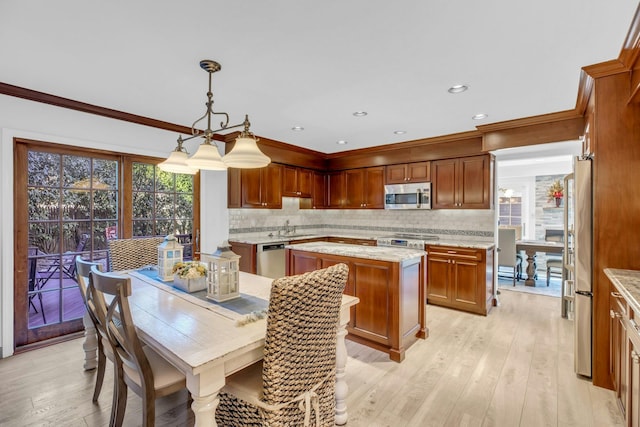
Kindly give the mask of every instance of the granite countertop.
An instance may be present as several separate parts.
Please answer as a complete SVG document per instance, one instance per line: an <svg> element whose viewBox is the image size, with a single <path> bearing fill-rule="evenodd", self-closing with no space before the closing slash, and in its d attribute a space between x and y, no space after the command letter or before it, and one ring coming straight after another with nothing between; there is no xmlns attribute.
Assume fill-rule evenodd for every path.
<svg viewBox="0 0 640 427"><path fill-rule="evenodd" d="M294 235L284 236L278 236L258 235L254 234L250 235L244 235L230 236L228 240L248 244L280 243L285 242L294 242L297 240L303 240L315 238L323 238L330 237L375 240L381 235L375 235L371 232L363 234L344 232L328 232L321 233L315 232L305 233L301 232ZM426 245L433 245L459 247L490 250L496 245L491 241L472 241L462 238L445 238L447 239L432 240L426 241Z"/></svg>
<svg viewBox="0 0 640 427"><path fill-rule="evenodd" d="M426 251L411 249L399 249L395 247L369 246L324 242L311 242L285 246L289 249L342 256L397 262L401 262L421 257L425 255Z"/></svg>
<svg viewBox="0 0 640 427"><path fill-rule="evenodd" d="M640 270L628 270L607 268L603 270L606 275L613 283L636 313L640 312Z"/></svg>

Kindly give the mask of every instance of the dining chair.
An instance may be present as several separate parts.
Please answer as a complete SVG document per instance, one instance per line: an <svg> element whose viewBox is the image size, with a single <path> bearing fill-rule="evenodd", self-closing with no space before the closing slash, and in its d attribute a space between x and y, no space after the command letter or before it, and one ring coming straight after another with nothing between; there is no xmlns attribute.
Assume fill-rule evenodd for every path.
<svg viewBox="0 0 640 427"><path fill-rule="evenodd" d="M114 363L114 355L112 347L107 337L105 327L101 326L96 315L95 303L93 300L94 294L88 295L88 283L90 279L91 268L95 265L97 269L103 268L100 263L82 259L79 255L75 259L76 269L76 279L81 295L84 304L91 322L96 332L97 340L97 361L96 382L92 401L97 402L103 383L106 366L106 358Z"/></svg>
<svg viewBox="0 0 640 427"><path fill-rule="evenodd" d="M132 290L130 278L112 273L102 273L96 267L92 267L89 284L90 293L96 293L98 321L105 321L107 335L115 354L115 389L114 396L117 397L112 414L113 425L122 426L125 413L128 389L132 390L143 399L143 426L153 427L155 423L155 399L174 393L186 387L185 376L160 355L147 346L143 346L138 337L132 317L128 300Z"/></svg>
<svg viewBox="0 0 640 427"><path fill-rule="evenodd" d="M550 254L546 254L546 282L548 287L550 284L550 279L552 274L557 274L561 275L563 267L563 259L562 255ZM561 242L560 243L564 242L564 231L555 229L546 229L545 232L545 241Z"/></svg>
<svg viewBox="0 0 640 427"><path fill-rule="evenodd" d="M517 255L516 246L516 230L509 228L498 228L498 272L501 267L507 267L511 269L513 277L513 286L517 285L515 280L519 280L520 276L521 266L520 261Z"/></svg>
<svg viewBox="0 0 640 427"><path fill-rule="evenodd" d="M216 413L217 424L225 426L334 426L335 412L335 385L337 326L342 296L348 275L348 267L344 264L337 265L296 276L281 277L273 282L269 304L263 361L252 365L228 377L219 395L220 401Z"/></svg>
<svg viewBox="0 0 640 427"><path fill-rule="evenodd" d="M108 240L109 258L109 271L121 271L135 269L149 265L157 265L158 261L157 257L158 253L157 246L164 241L164 237L144 237L146 238L123 239Z"/></svg>

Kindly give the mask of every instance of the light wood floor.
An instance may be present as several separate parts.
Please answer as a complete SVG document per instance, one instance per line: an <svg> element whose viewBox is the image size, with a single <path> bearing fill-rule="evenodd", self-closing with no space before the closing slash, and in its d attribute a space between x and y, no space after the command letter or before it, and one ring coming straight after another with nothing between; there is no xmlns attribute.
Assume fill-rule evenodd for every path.
<svg viewBox="0 0 640 427"><path fill-rule="evenodd" d="M559 298L505 291L501 293L501 303L487 318L432 306L426 306L430 337L409 348L404 363L391 362L386 355L348 341L349 359L347 365L349 426L506 426L622 426L623 422L611 391L593 386L573 373L573 331L571 322L560 317ZM91 402L95 373L82 370L83 353L80 339L0 360L0 426L46 425L57 426L104 426L108 424L111 401L111 374L109 369L98 405ZM193 424L193 416L188 407L186 391L157 401L157 426L188 426ZM130 392L124 425L135 426L141 423L141 400Z"/></svg>

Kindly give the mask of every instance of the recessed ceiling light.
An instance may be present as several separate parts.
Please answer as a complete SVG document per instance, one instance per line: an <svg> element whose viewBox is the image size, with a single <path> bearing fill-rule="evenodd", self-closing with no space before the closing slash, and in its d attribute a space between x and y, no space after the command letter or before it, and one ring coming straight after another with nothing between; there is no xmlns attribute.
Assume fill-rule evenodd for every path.
<svg viewBox="0 0 640 427"><path fill-rule="evenodd" d="M338 140L336 143L340 145L346 145L347 143L347 141L345 140Z"/></svg>
<svg viewBox="0 0 640 427"><path fill-rule="evenodd" d="M472 116L473 121L474 120L480 120L484 119L488 117L488 115L484 113L479 113Z"/></svg>
<svg viewBox="0 0 640 427"><path fill-rule="evenodd" d="M295 126L291 128L291 130L296 131L303 131L304 129L304 127L300 126Z"/></svg>
<svg viewBox="0 0 640 427"><path fill-rule="evenodd" d="M357 117L362 117L367 115L368 113L365 111L357 111L352 114Z"/></svg>
<svg viewBox="0 0 640 427"><path fill-rule="evenodd" d="M448 90L449 93L455 94L463 92L469 89L469 85L459 84L451 87Z"/></svg>
<svg viewBox="0 0 640 427"><path fill-rule="evenodd" d="M393 132L394 134L398 135L402 135L406 133L406 131L402 130L397 130Z"/></svg>

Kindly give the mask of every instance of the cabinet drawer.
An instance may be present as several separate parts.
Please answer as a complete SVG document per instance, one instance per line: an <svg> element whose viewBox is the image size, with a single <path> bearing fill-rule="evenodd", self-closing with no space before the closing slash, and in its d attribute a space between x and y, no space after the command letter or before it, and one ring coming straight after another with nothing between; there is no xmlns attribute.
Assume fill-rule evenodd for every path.
<svg viewBox="0 0 640 427"><path fill-rule="evenodd" d="M427 250L430 256L442 256L450 258L464 259L469 260L483 261L484 257L485 251L476 249L468 248L453 247L439 246L427 246Z"/></svg>

